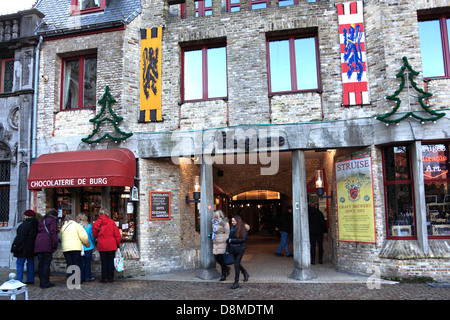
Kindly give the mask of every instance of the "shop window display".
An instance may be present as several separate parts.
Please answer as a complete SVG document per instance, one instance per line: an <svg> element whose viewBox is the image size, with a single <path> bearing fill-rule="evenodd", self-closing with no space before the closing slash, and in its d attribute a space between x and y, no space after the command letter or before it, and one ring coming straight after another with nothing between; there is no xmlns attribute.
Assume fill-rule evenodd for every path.
<svg viewBox="0 0 450 320"><path fill-rule="evenodd" d="M415 216L413 196L413 184L410 163L410 148L407 146L395 146L384 149L384 181L385 189L386 215L387 233L388 237L411 237L415 236Z"/></svg>
<svg viewBox="0 0 450 320"><path fill-rule="evenodd" d="M422 145L422 152L423 172L425 187L427 226L428 237L450 237L450 175L448 171L449 167L449 143L441 143L439 144L426 144Z"/></svg>
<svg viewBox="0 0 450 320"><path fill-rule="evenodd" d="M92 224L99 216L99 211L101 207L102 193L102 187L85 187L80 192L80 209L75 213L72 212L72 203L74 194L70 188L57 188L55 192L56 202L56 206L58 213L58 233L66 215L75 215L82 212L87 215L89 223ZM136 226L134 210L134 204L130 200L130 189L123 187L112 187L110 195L110 203L111 209L110 216L116 223L122 236L122 242L126 242L135 241L136 237Z"/></svg>

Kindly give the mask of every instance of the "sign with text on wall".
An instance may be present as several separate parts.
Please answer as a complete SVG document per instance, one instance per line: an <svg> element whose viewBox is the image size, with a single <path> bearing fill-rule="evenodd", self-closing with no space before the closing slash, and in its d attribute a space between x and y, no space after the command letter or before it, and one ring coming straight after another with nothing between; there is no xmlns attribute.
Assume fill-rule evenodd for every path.
<svg viewBox="0 0 450 320"><path fill-rule="evenodd" d="M171 196L170 191L150 191L150 220L171 220L171 206L170 208L171 200Z"/></svg>
<svg viewBox="0 0 450 320"><path fill-rule="evenodd" d="M372 165L371 157L365 157L344 161L336 162L335 166L338 210L338 233L339 241L362 242L375 243L375 214L373 196L373 188Z"/></svg>

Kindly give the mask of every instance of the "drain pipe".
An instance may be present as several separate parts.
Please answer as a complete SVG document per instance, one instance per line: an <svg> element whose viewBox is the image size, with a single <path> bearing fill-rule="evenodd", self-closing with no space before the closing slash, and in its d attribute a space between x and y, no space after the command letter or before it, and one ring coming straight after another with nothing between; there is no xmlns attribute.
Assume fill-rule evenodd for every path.
<svg viewBox="0 0 450 320"><path fill-rule="evenodd" d="M44 37L40 36L38 46L37 44L35 59L34 85L33 107L32 118L32 134L30 166L32 161L36 158L37 150L37 111L38 89L39 70L40 54L40 49L42 42L43 38Z"/></svg>

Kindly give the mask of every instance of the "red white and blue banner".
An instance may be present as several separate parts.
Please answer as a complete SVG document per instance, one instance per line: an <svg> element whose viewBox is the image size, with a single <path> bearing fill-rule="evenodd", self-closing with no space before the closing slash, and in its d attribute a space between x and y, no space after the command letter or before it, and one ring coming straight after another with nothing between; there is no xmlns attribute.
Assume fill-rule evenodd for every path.
<svg viewBox="0 0 450 320"><path fill-rule="evenodd" d="M367 78L367 68L365 46L365 34L363 18L363 1L352 1L337 4L340 42L341 60L341 68L343 83L343 105L348 106L367 104L370 103Z"/></svg>

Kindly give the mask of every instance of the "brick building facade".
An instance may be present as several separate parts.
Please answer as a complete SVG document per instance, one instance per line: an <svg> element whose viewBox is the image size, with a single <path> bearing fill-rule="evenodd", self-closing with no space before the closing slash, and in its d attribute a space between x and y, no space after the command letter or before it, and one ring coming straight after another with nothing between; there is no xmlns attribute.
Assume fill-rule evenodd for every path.
<svg viewBox="0 0 450 320"><path fill-rule="evenodd" d="M46 188L32 192L35 207L40 212L57 205L65 215L62 202L67 200L72 214L91 208L85 203L95 200L101 205L108 207L125 234L132 223L135 227L133 241L124 244L130 273L155 273L199 267L202 278L213 277L215 268L207 236L213 209L219 207L231 214L239 194L257 190L279 192L283 208L291 204L294 209L294 261L292 277L305 280L315 277L310 264L307 210L307 199L317 202L315 183L316 170L324 171L327 198L317 201L328 221L330 237L326 245L325 260L341 271L366 274L368 268L379 267L383 277L429 276L439 280L448 279L450 264L447 206L448 176L424 175L428 168L423 158L426 150L439 151L431 160L436 171L448 169L448 74L428 74L424 81L426 53L421 51L422 32L431 32L425 27L450 14L450 1L319 1L241 1L238 7L230 1L155 1L113 1L71 11L69 5L83 5L84 1L67 0L61 1L41 0L37 5L46 23L39 32L44 38L41 53L37 129L37 155L96 149L124 148L132 151L137 160L135 186L139 189L139 202L123 202L121 210L113 200L128 192L121 186L85 186L74 188ZM96 57L95 102L101 99L107 85L114 99L113 112L124 119L115 123L121 128L99 127L99 132L119 133L118 138L95 139L95 143L82 142L96 128L90 120L102 112L102 105L67 108L64 88L69 62L80 57L85 60ZM360 230L371 240L350 240L351 236L359 237L358 230L348 231L341 206L344 202L337 165L355 159L370 159L372 193L365 201L373 200L368 223L374 231ZM149 206L153 191L170 193L170 214L158 219L151 215L157 211ZM199 175L201 184L201 201L198 205L187 202L194 190L193 179ZM159 91L149 108L143 106L143 89ZM144 56L144 45L160 37L160 42L151 55ZM119 7L127 9L125 18L113 15ZM418 94L433 93L422 105ZM132 136L124 140L119 132L133 132ZM349 76L362 78L349 85ZM132 203L132 211L124 212L127 203ZM147 64L150 60L161 63L160 67ZM402 94L411 89L413 99ZM402 103L399 109L392 108L399 99ZM381 117L394 110L392 117ZM248 221L259 220L249 214ZM399 118L411 112L411 118ZM356 43L352 51L346 48ZM155 67L145 74L145 68ZM346 53L354 54L347 60Z"/></svg>

